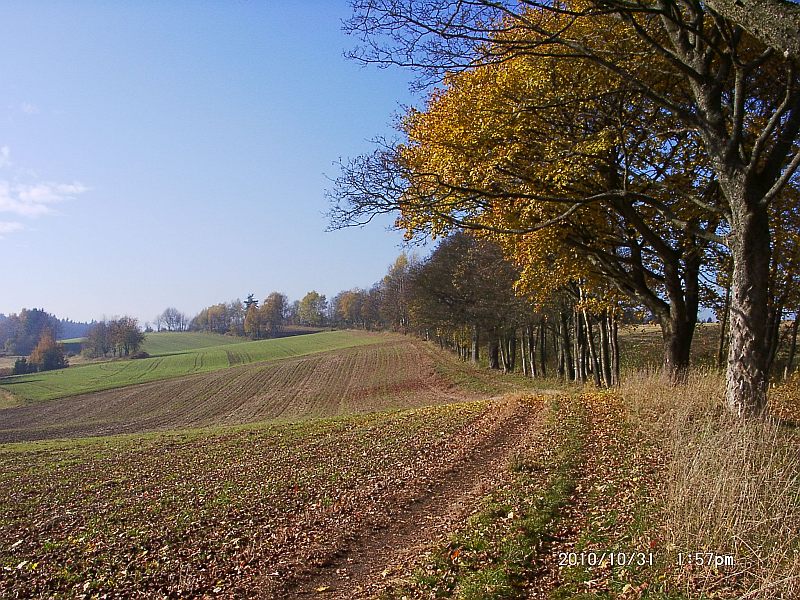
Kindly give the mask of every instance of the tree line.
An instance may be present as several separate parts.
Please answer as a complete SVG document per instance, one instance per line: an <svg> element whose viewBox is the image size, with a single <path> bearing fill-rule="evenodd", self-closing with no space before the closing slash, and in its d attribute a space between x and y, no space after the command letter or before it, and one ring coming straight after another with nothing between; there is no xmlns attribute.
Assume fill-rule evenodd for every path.
<svg viewBox="0 0 800 600"><path fill-rule="evenodd" d="M238 299L228 302L218 303L204 308L188 322L188 330L249 337L253 339L262 339L281 336L289 325L320 327L330 324L327 296L312 289L301 299L290 302L286 295L278 291L270 292L262 302L256 299L254 294L249 294L244 301Z"/></svg>
<svg viewBox="0 0 800 600"><path fill-rule="evenodd" d="M782 2L743 3L721 2L590 0L504 2L443 0L397 3L380 0L358 0L346 28L363 42L352 55L362 62L408 66L419 69L421 85L436 83L422 109L410 109L399 125L399 139L380 142L373 153L346 162L332 192L334 227L366 223L375 214L397 211L397 224L410 238L469 230L495 242L519 271L515 289L543 304L577 299L576 310L567 310L574 340L582 338L576 324L588 327L582 311L606 312L606 321L614 321L620 302L643 306L654 315L662 330L665 374L677 383L685 379L700 305L718 304L727 329L726 404L738 416L762 414L783 318L800 310L797 294L800 80L796 50L800 12ZM605 346L586 335L589 357L602 355ZM613 324L600 329L613 338ZM781 23L768 16L781 13Z"/></svg>
<svg viewBox="0 0 800 600"><path fill-rule="evenodd" d="M620 368L618 333L620 322L642 319L643 313L630 306L619 306L613 311L583 295L578 286L564 290L541 303L516 291L519 269L505 257L501 247L494 242L460 231L442 239L426 260L401 255L383 278L368 290L358 288L341 292L332 299L329 319L332 326L394 331L416 334L456 353L464 360L506 372L519 371L530 377L558 376L569 381L593 381L601 387L618 384Z"/></svg>

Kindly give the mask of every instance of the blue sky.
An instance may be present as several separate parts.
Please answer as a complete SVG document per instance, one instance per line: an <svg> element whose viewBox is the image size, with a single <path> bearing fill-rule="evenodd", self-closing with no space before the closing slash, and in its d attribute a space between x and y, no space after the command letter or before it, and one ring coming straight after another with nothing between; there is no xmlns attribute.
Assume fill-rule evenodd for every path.
<svg viewBox="0 0 800 600"><path fill-rule="evenodd" d="M0 35L6 50L0 54L0 248L3 259L0 312L8 314L34 305L75 321L129 314L146 321L170 305L191 315L211 303L279 290L296 300L312 288L329 295L356 286L368 286L380 278L401 250L402 234L388 231L390 218L362 229L326 233L326 176L336 176L335 160L370 151L370 138L391 133L392 117L413 100L408 91L409 72L362 67L342 56L356 41L341 33L340 22L350 14L347 1L265 2L39 2L5 2L0 9Z"/></svg>

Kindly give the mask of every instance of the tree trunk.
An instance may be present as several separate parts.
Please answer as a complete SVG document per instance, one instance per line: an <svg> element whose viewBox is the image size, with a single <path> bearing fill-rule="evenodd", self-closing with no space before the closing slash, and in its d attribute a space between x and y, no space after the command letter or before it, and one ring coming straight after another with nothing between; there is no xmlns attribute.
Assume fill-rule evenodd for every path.
<svg viewBox="0 0 800 600"><path fill-rule="evenodd" d="M516 329L511 332L509 340L509 348L508 352L509 358L509 371L512 372L515 370L516 365L517 343L517 334Z"/></svg>
<svg viewBox="0 0 800 600"><path fill-rule="evenodd" d="M522 332L522 336L520 340L520 356L523 376L528 377L528 365L527 360L528 354L527 343L528 335L527 328L523 328Z"/></svg>
<svg viewBox="0 0 800 600"><path fill-rule="evenodd" d="M492 369L500 369L499 347L499 343L496 337L493 337L490 341L488 351L489 367Z"/></svg>
<svg viewBox="0 0 800 600"><path fill-rule="evenodd" d="M576 310L573 314L575 344L576 374L576 380L585 383L587 379L587 353L585 332L580 313Z"/></svg>
<svg viewBox="0 0 800 600"><path fill-rule="evenodd" d="M588 314L584 309L583 314L585 324L586 334L594 381L597 387L601 387L600 371L596 348L593 335L592 325Z"/></svg>
<svg viewBox="0 0 800 600"><path fill-rule="evenodd" d="M800 7L790 2L784 2L780 0L707 0L707 5L723 17L737 23L763 42L787 57L800 58L800 38L797 33L800 28Z"/></svg>
<svg viewBox="0 0 800 600"><path fill-rule="evenodd" d="M793 362L796 350L797 343L798 325L800 321L796 312L791 331L791 342L786 364L784 370L784 378L786 378L793 372Z"/></svg>
<svg viewBox="0 0 800 600"><path fill-rule="evenodd" d="M781 334L781 328L783 313L783 306L777 305L771 308L769 312L768 325L768 331L766 344L767 350L767 373L771 372L780 342Z"/></svg>
<svg viewBox="0 0 800 600"><path fill-rule="evenodd" d="M612 313L609 321L611 325L610 329L611 345L611 351L613 370L613 385L617 386L620 385L620 354L618 334L618 320L615 314Z"/></svg>
<svg viewBox="0 0 800 600"><path fill-rule="evenodd" d="M560 314L561 322L561 333L562 337L561 344L563 348L564 356L564 360L565 380L575 380L575 372L572 351L572 343L569 334L569 316L567 312L562 310Z"/></svg>
<svg viewBox="0 0 800 600"><path fill-rule="evenodd" d="M695 328L695 323L685 320L684 315L676 314L677 311L672 311L665 322L662 322L662 335L664 354L663 374L666 380L675 383L682 383L686 381L690 359L691 346Z"/></svg>
<svg viewBox="0 0 800 600"><path fill-rule="evenodd" d="M528 334L528 359L530 371L530 376L535 379L538 375L537 370L536 358L538 331L532 325L527 328Z"/></svg>
<svg viewBox="0 0 800 600"><path fill-rule="evenodd" d="M540 335L540 366L543 379L547 377L546 365L547 361L547 351L546 328L546 321L544 315L540 321L539 333Z"/></svg>
<svg viewBox="0 0 800 600"><path fill-rule="evenodd" d="M479 363L479 347L480 341L479 332L477 326L472 326L471 352L471 362L475 364Z"/></svg>
<svg viewBox="0 0 800 600"><path fill-rule="evenodd" d="M726 383L726 403L729 410L740 417L748 417L760 415L766 407L768 378L768 349L766 345L768 320L768 279L771 249L767 210L756 202L749 202L745 208L730 199L733 215L732 232L730 236L730 248L733 265L730 306L730 337Z"/></svg>
<svg viewBox="0 0 800 600"><path fill-rule="evenodd" d="M601 368L605 387L610 387L613 385L611 360L610 343L608 325L607 311L604 310L600 320L600 348Z"/></svg>
<svg viewBox="0 0 800 600"><path fill-rule="evenodd" d="M500 339L500 357L502 369L504 373L509 373L509 340L504 334Z"/></svg>

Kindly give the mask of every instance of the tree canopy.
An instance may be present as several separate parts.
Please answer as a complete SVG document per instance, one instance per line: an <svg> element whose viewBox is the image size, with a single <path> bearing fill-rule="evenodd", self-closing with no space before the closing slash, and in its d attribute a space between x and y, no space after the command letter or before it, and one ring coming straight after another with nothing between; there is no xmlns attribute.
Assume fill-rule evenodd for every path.
<svg viewBox="0 0 800 600"><path fill-rule="evenodd" d="M506 2L434 0L399 4L382 0L357 1L348 29L364 42L354 54L362 60L418 67L431 77L446 73L423 111L410 113L403 123L404 144L383 143L376 152L345 165L334 192L333 220L339 224L362 223L376 213L399 211L398 224L412 236L419 232L439 235L459 226L514 238L504 246L521 261L523 278L552 263L564 277L581 281L597 276L652 308L664 327L667 355L670 339L691 338L700 294L699 272L714 268L707 255L721 251L730 255L731 280L727 404L739 415L759 414L765 407L770 348L768 340L771 234L784 224L770 206L792 185L800 159L800 83L794 59L702 3L663 0L647 3L620 1ZM673 358L684 367L679 351ZM541 286L541 276L528 280Z"/></svg>

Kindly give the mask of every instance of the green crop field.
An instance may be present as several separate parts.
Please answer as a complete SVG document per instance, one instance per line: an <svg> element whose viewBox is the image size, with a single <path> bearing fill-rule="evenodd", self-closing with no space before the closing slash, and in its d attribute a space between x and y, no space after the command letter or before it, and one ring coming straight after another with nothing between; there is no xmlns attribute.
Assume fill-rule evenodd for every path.
<svg viewBox="0 0 800 600"><path fill-rule="evenodd" d="M146 335L142 350L153 356L219 346L247 343L248 339L229 336L214 333L198 332L154 332Z"/></svg>
<svg viewBox="0 0 800 600"><path fill-rule="evenodd" d="M95 391L105 390L199 373L215 371L241 365L377 343L384 339L382 335L347 331L337 331L276 339L244 342L200 348L137 360L121 360L89 364L60 370L3 379L0 389L9 392L22 399L35 401L50 400ZM173 341L165 346L177 347L177 343Z"/></svg>

